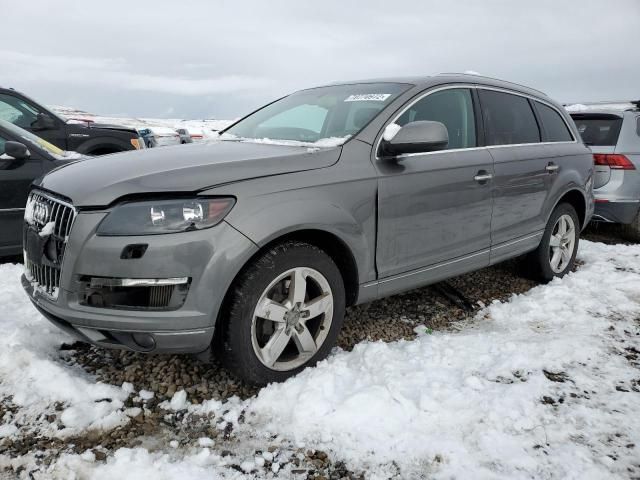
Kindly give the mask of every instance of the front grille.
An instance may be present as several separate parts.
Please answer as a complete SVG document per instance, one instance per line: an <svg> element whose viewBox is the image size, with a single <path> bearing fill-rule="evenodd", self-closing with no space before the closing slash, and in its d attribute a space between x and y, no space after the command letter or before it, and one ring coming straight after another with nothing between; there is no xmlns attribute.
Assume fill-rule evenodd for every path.
<svg viewBox="0 0 640 480"><path fill-rule="evenodd" d="M39 191L32 191L29 195L25 211L25 223L23 243L25 247L24 251L25 269L28 278L39 291L43 292L53 299L57 298L60 285L61 266L66 245L76 214L74 207L69 203ZM28 239L29 231L37 233L40 238L37 249L28 248Z"/></svg>

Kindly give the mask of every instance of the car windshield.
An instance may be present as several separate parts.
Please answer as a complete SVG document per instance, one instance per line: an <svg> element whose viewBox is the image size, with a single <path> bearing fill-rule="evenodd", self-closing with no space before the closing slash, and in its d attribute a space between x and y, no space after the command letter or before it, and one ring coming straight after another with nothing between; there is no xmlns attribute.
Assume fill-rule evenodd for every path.
<svg viewBox="0 0 640 480"><path fill-rule="evenodd" d="M11 123L4 120L0 120L0 127L9 132L29 146L36 145L48 152L49 154L58 159L66 158L71 156L72 152L67 152L61 149L41 138Z"/></svg>
<svg viewBox="0 0 640 480"><path fill-rule="evenodd" d="M268 105L236 123L222 133L221 140L264 141L268 143L285 143L324 146L340 145L367 125L374 117L400 94L407 90L412 85L393 83L364 83L358 84L340 85L316 88L297 92Z"/></svg>

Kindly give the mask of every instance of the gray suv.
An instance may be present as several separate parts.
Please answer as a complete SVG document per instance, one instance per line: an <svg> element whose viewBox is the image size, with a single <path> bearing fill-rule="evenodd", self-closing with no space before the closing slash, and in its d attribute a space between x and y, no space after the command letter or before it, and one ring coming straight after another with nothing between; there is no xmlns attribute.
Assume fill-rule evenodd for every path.
<svg viewBox="0 0 640 480"><path fill-rule="evenodd" d="M640 166L640 101L623 104L593 104L581 105L578 111L571 113L584 142L591 147L594 154L595 168L594 182L595 206L594 221L622 223L622 231L625 237L633 241L640 242L640 174L638 170Z"/></svg>
<svg viewBox="0 0 640 480"><path fill-rule="evenodd" d="M159 353L202 352L212 348L239 377L256 384L280 381L327 356L341 328L346 307L419 287L524 254L529 273L545 281L563 275L573 267L580 232L592 215L593 160L566 111L543 93L507 82L469 75L444 74L435 76L343 83L300 91L261 108L224 130L218 142L111 155L109 161L91 159L54 170L33 186L26 209L24 229L25 269L23 285L38 310L58 327L97 346Z"/></svg>

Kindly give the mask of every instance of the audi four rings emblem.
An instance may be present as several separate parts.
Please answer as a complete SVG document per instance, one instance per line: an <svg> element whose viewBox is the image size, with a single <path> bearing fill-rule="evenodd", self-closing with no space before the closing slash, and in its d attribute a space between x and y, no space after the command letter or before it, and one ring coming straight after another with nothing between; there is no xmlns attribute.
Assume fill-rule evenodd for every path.
<svg viewBox="0 0 640 480"><path fill-rule="evenodd" d="M41 224L45 224L49 217L49 209L47 205L43 203L36 203L33 207L33 217L36 222Z"/></svg>

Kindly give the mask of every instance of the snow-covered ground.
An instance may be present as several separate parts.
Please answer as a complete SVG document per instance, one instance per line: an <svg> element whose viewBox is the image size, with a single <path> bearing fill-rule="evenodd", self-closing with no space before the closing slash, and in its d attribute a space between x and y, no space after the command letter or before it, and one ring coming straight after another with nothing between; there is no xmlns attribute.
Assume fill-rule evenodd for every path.
<svg viewBox="0 0 640 480"><path fill-rule="evenodd" d="M446 332L433 333L418 327L415 341L361 343L351 352L336 351L325 361L282 384L266 386L255 398L191 404L183 390L161 406L169 413L214 415L232 425L237 447L247 453L240 469L230 469L219 440L202 438L186 449L167 439L110 452L105 461L97 460L93 452L63 455L34 478L138 479L275 477L278 470L278 454L253 455L253 445L261 439L327 451L332 459L345 461L350 470L365 472L366 478L567 478L594 479L639 477L640 471L640 246L607 245L583 241L579 252L580 268L565 277L482 309L472 321ZM62 405L61 428L48 434L64 439L83 431L108 431L140 413L125 405L128 396L148 396L134 385L102 385L79 367L67 364L57 347L68 338L50 325L31 307L19 284L20 265L1 265L0 274L0 399L11 396L12 408L1 421L0 437L15 438L30 424L52 429L42 418L55 404ZM37 451L15 458L0 454L0 468L25 466L24 476L37 459ZM278 472L278 478L296 477L289 466Z"/></svg>

